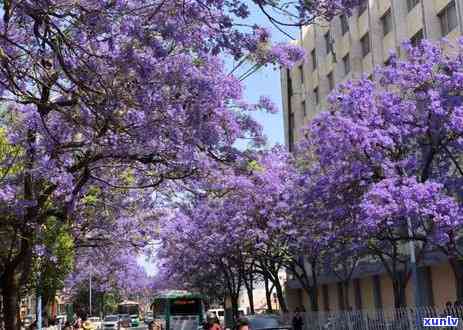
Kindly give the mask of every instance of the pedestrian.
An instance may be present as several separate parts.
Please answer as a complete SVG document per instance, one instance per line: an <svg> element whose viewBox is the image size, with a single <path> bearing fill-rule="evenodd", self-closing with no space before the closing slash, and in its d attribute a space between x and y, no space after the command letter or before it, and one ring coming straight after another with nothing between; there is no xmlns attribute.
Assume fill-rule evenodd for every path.
<svg viewBox="0 0 463 330"><path fill-rule="evenodd" d="M82 327L82 320L80 316L77 316L74 321L73 326L74 329L77 330L81 329Z"/></svg>
<svg viewBox="0 0 463 330"><path fill-rule="evenodd" d="M294 330L303 330L304 320L299 308L296 308L294 314L292 321L292 325Z"/></svg>
<svg viewBox="0 0 463 330"><path fill-rule="evenodd" d="M207 330L221 330L221 326L220 321L217 317L214 317L211 322L211 325L209 329Z"/></svg>
<svg viewBox="0 0 463 330"><path fill-rule="evenodd" d="M222 329L219 319L216 317L208 320L203 323L203 330L220 330Z"/></svg>
<svg viewBox="0 0 463 330"><path fill-rule="evenodd" d="M443 317L450 316L453 314L453 306L451 302L449 301L447 301L445 305L445 308L443 312Z"/></svg>
<svg viewBox="0 0 463 330"><path fill-rule="evenodd" d="M239 318L241 319L238 319L235 326L235 330L251 330L248 319L243 318Z"/></svg>

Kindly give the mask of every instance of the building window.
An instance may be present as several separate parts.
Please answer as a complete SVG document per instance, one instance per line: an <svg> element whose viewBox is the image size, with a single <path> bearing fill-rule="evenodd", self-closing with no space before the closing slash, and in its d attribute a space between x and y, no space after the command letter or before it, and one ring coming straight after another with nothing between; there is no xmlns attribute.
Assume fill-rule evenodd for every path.
<svg viewBox="0 0 463 330"><path fill-rule="evenodd" d="M288 145L290 153L292 150L293 152L294 142L294 113L290 112L289 114L288 131ZM289 111L291 111L290 109Z"/></svg>
<svg viewBox="0 0 463 330"><path fill-rule="evenodd" d="M415 47L419 45L421 41L424 37L423 28L416 33L412 37L410 40L411 44Z"/></svg>
<svg viewBox="0 0 463 330"><path fill-rule="evenodd" d="M324 38L325 44L326 54L329 54L331 50L330 36L330 32L329 31L324 34Z"/></svg>
<svg viewBox="0 0 463 330"><path fill-rule="evenodd" d="M383 29L383 35L385 36L390 32L392 31L392 14L390 9L381 17L381 21Z"/></svg>
<svg viewBox="0 0 463 330"><path fill-rule="evenodd" d="M368 7L368 0L360 0L359 7L359 16L363 14L366 10Z"/></svg>
<svg viewBox="0 0 463 330"><path fill-rule="evenodd" d="M370 49L370 41L369 34L368 32L361 38L360 43L361 41L362 53L363 57L365 57L368 53L369 55Z"/></svg>
<svg viewBox="0 0 463 330"><path fill-rule="evenodd" d="M340 16L341 26L342 35L345 35L349 30L349 25L348 21L347 16L343 14L343 15Z"/></svg>
<svg viewBox="0 0 463 330"><path fill-rule="evenodd" d="M334 81L333 72L331 71L327 76L329 91L333 90L334 86Z"/></svg>
<svg viewBox="0 0 463 330"><path fill-rule="evenodd" d="M300 76L300 80L302 86L304 83L304 70L303 65L300 65L299 68Z"/></svg>
<svg viewBox="0 0 463 330"><path fill-rule="evenodd" d="M315 71L317 67L317 63L316 52L314 48L311 52L312 64L312 70Z"/></svg>
<svg viewBox="0 0 463 330"><path fill-rule="evenodd" d="M451 1L439 14L439 19L440 19L442 35L445 36L451 32L451 31L457 27L458 23L455 1Z"/></svg>
<svg viewBox="0 0 463 330"><path fill-rule="evenodd" d="M306 110L306 103L304 99L301 103L301 105L304 117L307 115Z"/></svg>
<svg viewBox="0 0 463 330"><path fill-rule="evenodd" d="M344 286L342 282L338 282L337 285L338 300L338 304L339 308L341 311L346 310L345 301Z"/></svg>
<svg viewBox="0 0 463 330"><path fill-rule="evenodd" d="M420 0L407 0L407 7L409 12L418 4Z"/></svg>
<svg viewBox="0 0 463 330"><path fill-rule="evenodd" d="M325 285L322 285L323 304L323 307L325 311L329 311L330 309L329 294L328 285L324 284Z"/></svg>
<svg viewBox="0 0 463 330"><path fill-rule="evenodd" d="M342 62L343 60L344 72L346 76L350 71L351 70L350 63L350 58L349 54L347 54L343 57Z"/></svg>
<svg viewBox="0 0 463 330"><path fill-rule="evenodd" d="M317 86L313 91L314 95L315 104L318 105L320 101L319 90Z"/></svg>
<svg viewBox="0 0 463 330"><path fill-rule="evenodd" d="M380 278L378 275L374 275L372 278L373 282L373 294L375 307L376 309L380 309L382 308L382 304L381 285Z"/></svg>
<svg viewBox="0 0 463 330"><path fill-rule="evenodd" d="M353 286L354 286L354 290L355 306L357 310L361 310L362 308L362 294L361 290L360 279L354 279Z"/></svg>
<svg viewBox="0 0 463 330"><path fill-rule="evenodd" d="M291 96L293 95L293 88L292 83L291 72L288 68L287 70L287 83L288 91L288 95ZM290 100L289 101L290 103Z"/></svg>

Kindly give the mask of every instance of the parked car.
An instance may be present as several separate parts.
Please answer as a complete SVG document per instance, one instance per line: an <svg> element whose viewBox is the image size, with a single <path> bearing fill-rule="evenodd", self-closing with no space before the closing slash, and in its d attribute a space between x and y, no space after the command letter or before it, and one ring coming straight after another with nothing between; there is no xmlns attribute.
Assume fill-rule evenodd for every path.
<svg viewBox="0 0 463 330"><path fill-rule="evenodd" d="M88 319L90 320L96 329L102 329L102 321L100 317L89 317Z"/></svg>
<svg viewBox="0 0 463 330"><path fill-rule="evenodd" d="M279 318L278 316L272 315L253 315L255 316L250 316L247 318L250 324L250 329L253 330L291 330L293 326L283 324Z"/></svg>
<svg viewBox="0 0 463 330"><path fill-rule="evenodd" d="M131 328L132 322L132 320L129 314L119 314L119 329L121 330Z"/></svg>
<svg viewBox="0 0 463 330"><path fill-rule="evenodd" d="M119 316L117 315L109 315L105 317L103 321L103 330L111 330L118 329L119 327Z"/></svg>

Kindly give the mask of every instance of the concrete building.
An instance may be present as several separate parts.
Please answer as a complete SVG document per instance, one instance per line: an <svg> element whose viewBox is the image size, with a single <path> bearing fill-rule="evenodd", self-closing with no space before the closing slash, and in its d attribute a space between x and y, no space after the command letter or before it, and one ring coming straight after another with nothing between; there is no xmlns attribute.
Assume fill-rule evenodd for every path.
<svg viewBox="0 0 463 330"><path fill-rule="evenodd" d="M463 32L463 0L364 0L360 6L355 9L352 16L339 16L330 22L318 21L314 24L301 29L300 38L297 43L305 48L308 61L289 70L282 70L281 79L285 136L286 143L291 151L300 136L300 129L318 113L327 107L326 97L337 83L365 76L370 77L377 65L386 65L392 51L402 56L403 52L400 45L408 39L415 43L421 39L439 40L444 37L454 42ZM391 281L378 265L371 265L355 273L350 292L350 301L355 303L354 309L383 308L393 307L393 293ZM420 270L426 289L424 294L426 303L431 305L442 306L448 301L456 301L456 283L450 265L441 256L425 262L426 266ZM339 294L339 286L335 279L326 276L321 282L319 293L320 308L331 311L341 309ZM287 283L287 295L290 308L303 305L308 309L309 305L307 296L295 280L289 279ZM411 285L407 287L407 303L412 306L413 300Z"/></svg>
<svg viewBox="0 0 463 330"><path fill-rule="evenodd" d="M358 78L363 75L370 76L376 66L386 64L392 52L401 53L400 45L407 40L417 41L421 39L440 40L443 36L453 41L462 33L463 0L363 0L363 5L356 9L351 17L340 16L330 22L318 21L312 25L302 28L300 39L296 42L305 48L308 55L305 63L288 70L282 70L281 75L285 136L286 143L291 149L300 136L300 128L326 107L326 97L336 84L354 78Z"/></svg>

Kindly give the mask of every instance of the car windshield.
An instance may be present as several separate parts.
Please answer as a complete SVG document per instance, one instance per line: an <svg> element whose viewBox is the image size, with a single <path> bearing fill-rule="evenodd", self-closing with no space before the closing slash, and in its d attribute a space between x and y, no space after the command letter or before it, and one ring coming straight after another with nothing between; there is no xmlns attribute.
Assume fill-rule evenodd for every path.
<svg viewBox="0 0 463 330"><path fill-rule="evenodd" d="M107 316L104 320L108 322L109 320L109 322L113 321L117 321L118 319L118 317L116 316Z"/></svg>
<svg viewBox="0 0 463 330"><path fill-rule="evenodd" d="M266 317L261 317L259 318L255 318L250 320L250 324L252 329L257 329L255 330L262 329L276 327L281 326L281 324L278 319L274 318Z"/></svg>

